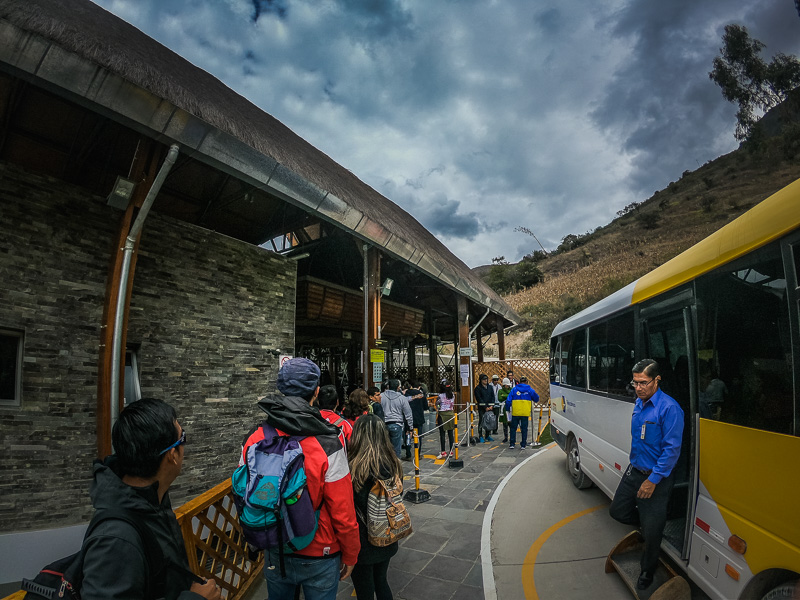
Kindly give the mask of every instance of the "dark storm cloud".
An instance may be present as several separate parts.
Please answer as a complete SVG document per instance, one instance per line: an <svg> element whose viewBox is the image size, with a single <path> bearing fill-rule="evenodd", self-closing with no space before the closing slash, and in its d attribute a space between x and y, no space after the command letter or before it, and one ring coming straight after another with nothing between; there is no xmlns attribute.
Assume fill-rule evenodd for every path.
<svg viewBox="0 0 800 600"><path fill-rule="evenodd" d="M281 18L285 18L288 8L288 0L252 0L253 9L252 16L253 22L257 22L260 17L264 14L275 14Z"/></svg>
<svg viewBox="0 0 800 600"><path fill-rule="evenodd" d="M439 197L425 209L425 222L430 231L436 234L461 238L472 240L481 230L481 221L477 212L473 211L465 213L458 213L461 207L460 202Z"/></svg>

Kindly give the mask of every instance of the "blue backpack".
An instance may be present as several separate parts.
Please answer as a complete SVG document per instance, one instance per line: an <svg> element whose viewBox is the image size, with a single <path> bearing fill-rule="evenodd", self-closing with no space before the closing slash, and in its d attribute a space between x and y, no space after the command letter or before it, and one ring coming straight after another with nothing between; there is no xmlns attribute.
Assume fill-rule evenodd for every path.
<svg viewBox="0 0 800 600"><path fill-rule="evenodd" d="M315 536L319 519L319 508L314 508L307 486L307 479L304 467L304 455L300 442L304 437L279 435L275 429L265 422L262 426L263 439L245 448L245 463L236 469L232 477L232 490L240 524L246 541L259 550L278 550L280 557L282 576L285 572L283 558L285 553L293 553L308 546Z"/></svg>

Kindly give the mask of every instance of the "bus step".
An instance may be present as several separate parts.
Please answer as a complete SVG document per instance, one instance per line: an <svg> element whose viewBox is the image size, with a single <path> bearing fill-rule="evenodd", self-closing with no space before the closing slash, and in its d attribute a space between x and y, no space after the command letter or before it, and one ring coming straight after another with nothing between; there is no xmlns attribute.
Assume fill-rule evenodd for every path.
<svg viewBox="0 0 800 600"><path fill-rule="evenodd" d="M645 590L638 590L636 585L640 572L640 558L644 546L642 538L638 531L632 531L618 542L608 555L605 567L605 573L617 572L636 600L691 600L691 591L688 582L661 558L651 586Z"/></svg>

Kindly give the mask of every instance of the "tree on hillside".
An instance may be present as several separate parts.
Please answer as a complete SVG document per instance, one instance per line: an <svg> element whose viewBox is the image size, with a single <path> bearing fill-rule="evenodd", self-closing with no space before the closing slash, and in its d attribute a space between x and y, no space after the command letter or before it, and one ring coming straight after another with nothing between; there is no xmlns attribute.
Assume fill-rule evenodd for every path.
<svg viewBox="0 0 800 600"><path fill-rule="evenodd" d="M725 99L738 105L736 139L742 142L749 139L760 116L769 110L783 103L786 114L791 114L791 108L784 103L792 91L800 86L800 62L796 57L779 53L767 64L760 55L765 46L761 41L751 38L745 26L731 24L725 26L720 53L713 61L713 69L708 75L721 89Z"/></svg>

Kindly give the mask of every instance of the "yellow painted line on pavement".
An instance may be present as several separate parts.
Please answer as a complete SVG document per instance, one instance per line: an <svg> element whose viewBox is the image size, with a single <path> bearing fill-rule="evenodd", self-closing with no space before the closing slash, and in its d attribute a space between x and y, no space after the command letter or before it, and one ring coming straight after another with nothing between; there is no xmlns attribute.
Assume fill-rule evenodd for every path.
<svg viewBox="0 0 800 600"><path fill-rule="evenodd" d="M494 446L489 449L490 451L495 449L499 447L499 445L495 445L497 446Z"/></svg>
<svg viewBox="0 0 800 600"><path fill-rule="evenodd" d="M481 456L482 454L483 453L479 454L469 457L469 458L473 458L473 459Z"/></svg>
<svg viewBox="0 0 800 600"><path fill-rule="evenodd" d="M423 458L433 459L434 460L438 459L438 456L436 455L423 455Z"/></svg>
<svg viewBox="0 0 800 600"><path fill-rule="evenodd" d="M579 518L607 506L607 502L594 507L578 512L563 519L549 528L539 536L530 548L526 555L522 565L522 584L526 600L539 600L534 581L534 569L538 553L546 542L558 529Z"/></svg>

